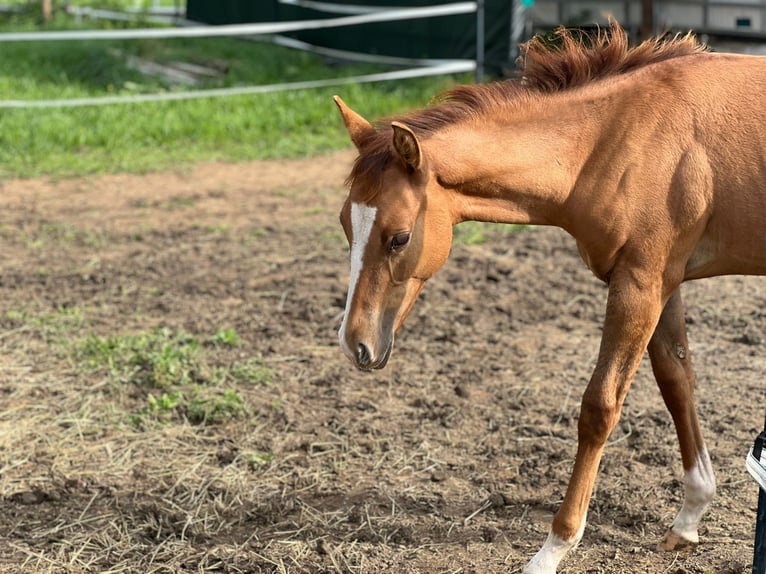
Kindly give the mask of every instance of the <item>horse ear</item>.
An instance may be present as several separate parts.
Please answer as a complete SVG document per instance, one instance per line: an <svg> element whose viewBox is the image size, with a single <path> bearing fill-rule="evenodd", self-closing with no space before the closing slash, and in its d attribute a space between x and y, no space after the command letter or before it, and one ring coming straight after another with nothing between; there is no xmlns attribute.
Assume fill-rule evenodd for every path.
<svg viewBox="0 0 766 574"><path fill-rule="evenodd" d="M391 123L393 130L393 147L405 165L414 170L420 169L422 162L422 156L420 144L417 137L409 127L399 122L395 121Z"/></svg>
<svg viewBox="0 0 766 574"><path fill-rule="evenodd" d="M339 110L344 123L352 141L359 150L366 139L376 132L374 127L365 119L346 105L340 97L336 95L333 98Z"/></svg>

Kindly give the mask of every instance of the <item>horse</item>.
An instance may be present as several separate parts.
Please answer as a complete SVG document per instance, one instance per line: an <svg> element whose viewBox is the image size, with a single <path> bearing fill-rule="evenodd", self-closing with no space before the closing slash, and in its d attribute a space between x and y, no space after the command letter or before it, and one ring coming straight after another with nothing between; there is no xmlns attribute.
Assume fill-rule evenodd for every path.
<svg viewBox="0 0 766 574"><path fill-rule="evenodd" d="M713 53L691 34L652 38L632 47L619 23L589 33L560 29L551 37L539 36L522 45L518 76L503 81L455 87L424 108L372 124L337 97L333 98L358 154L346 183L349 189L339 217L350 247L350 283L338 341L344 353L361 370L383 369L391 354L395 337L427 281L442 267L450 254L453 225L468 220L561 227L573 237L585 265L608 287L606 310L597 362L582 396L577 431L578 445L569 483L546 540L522 571L526 574L551 574L583 536L588 507L606 441L619 419L624 399L644 352L648 351L654 375L675 427L683 466L684 502L659 544L659 549L674 550L699 543L698 526L716 491L715 476L699 424L694 395L695 381L688 344L680 286L685 281L727 274L766 275L766 57Z"/></svg>

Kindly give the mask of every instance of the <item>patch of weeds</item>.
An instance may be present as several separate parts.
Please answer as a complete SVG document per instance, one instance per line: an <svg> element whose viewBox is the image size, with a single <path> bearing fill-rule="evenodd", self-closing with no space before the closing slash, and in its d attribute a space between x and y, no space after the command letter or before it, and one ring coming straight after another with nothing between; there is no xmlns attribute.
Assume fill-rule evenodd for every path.
<svg viewBox="0 0 766 574"><path fill-rule="evenodd" d="M235 382L256 385L267 385L271 383L274 374L273 370L266 366L261 358L251 358L244 362L236 362L229 366L227 370L228 374Z"/></svg>
<svg viewBox="0 0 766 574"><path fill-rule="evenodd" d="M247 413L243 398L235 389L218 390L198 385L186 392L179 390L172 390L156 396L151 393L147 395L147 405L130 418L134 425L141 427L151 423L168 423L184 419L193 424L201 425L206 424L219 424L229 420L239 418Z"/></svg>
<svg viewBox="0 0 766 574"><path fill-rule="evenodd" d="M210 380L215 382L216 385L233 384L244 384L256 386L261 385L267 385L271 383L274 374L273 370L266 366L260 358L252 358L245 361L235 361L226 366L217 366L212 369L210 376Z"/></svg>
<svg viewBox="0 0 766 574"><path fill-rule="evenodd" d="M196 198L188 197L176 197L172 198L165 202L164 208L168 210L174 210L194 206L197 200Z"/></svg>
<svg viewBox="0 0 766 574"><path fill-rule="evenodd" d="M182 385L196 380L200 368L199 343L194 337L181 331L176 332L163 328L147 333L120 335L102 337L91 335L80 344L75 353L76 358L90 368L107 367L111 377L120 382L137 384L157 388L164 388L174 385Z"/></svg>
<svg viewBox="0 0 766 574"><path fill-rule="evenodd" d="M185 402L184 409L187 420L194 424L203 424L208 423L212 424L221 423L227 420L242 417L246 411L243 398L235 389L227 389L222 392L216 392L212 389L198 388L196 393Z"/></svg>
<svg viewBox="0 0 766 574"><path fill-rule="evenodd" d="M204 348L196 337L182 331L161 328L150 332L102 337L91 335L76 345L74 354L77 361L88 369L106 369L110 379L117 384L154 389L146 395L146 403L129 419L137 426L142 427L150 423L167 423L182 420L195 424L216 424L245 416L248 410L238 390L224 386L233 383L265 384L271 381L272 372L258 359L234 363L227 367L209 365ZM207 340L217 347L234 347L240 344L240 339L235 330L221 328Z"/></svg>
<svg viewBox="0 0 766 574"><path fill-rule="evenodd" d="M87 323L86 318L82 309L78 307L59 306L55 311L46 313L34 314L25 310L8 310L0 320L0 325L11 330L38 331L45 339L54 339L65 336L72 331L80 329Z"/></svg>
<svg viewBox="0 0 766 574"><path fill-rule="evenodd" d="M235 330L231 328L221 328L216 331L216 333L211 337L210 342L217 347L235 347L240 345L241 339Z"/></svg>
<svg viewBox="0 0 766 574"><path fill-rule="evenodd" d="M36 230L21 232L19 239L28 249L41 249L51 244L68 244L87 247L102 247L107 244L107 239L104 234L92 231L87 231L79 229L73 225L55 222L41 222Z"/></svg>

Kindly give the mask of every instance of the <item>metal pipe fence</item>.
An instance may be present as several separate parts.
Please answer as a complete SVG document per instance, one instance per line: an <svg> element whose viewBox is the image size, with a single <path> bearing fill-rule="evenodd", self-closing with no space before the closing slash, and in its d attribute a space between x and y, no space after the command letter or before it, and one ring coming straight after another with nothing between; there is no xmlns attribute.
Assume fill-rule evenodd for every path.
<svg viewBox="0 0 766 574"><path fill-rule="evenodd" d="M34 32L0 33L0 42L122 40L151 38L256 37L282 38L290 47L328 54L328 50L278 36L286 32L358 25L376 22L402 21L451 15L475 13L477 30L476 55L474 60L438 59L409 59L336 51L347 58L387 64L416 66L401 70L349 77L255 86L247 86L165 93L47 100L0 100L0 108L39 108L88 106L196 99L325 87L355 83L381 82L400 79L469 72L475 72L478 82L482 79L484 60L484 0L473 2L456 2L417 8L392 8L380 7L374 10L351 13L341 10L343 16L317 20L225 25L220 26L190 25L184 27L140 28L113 30L73 30ZM314 2L310 0L281 0L286 3L310 2L315 10L321 5L333 13L338 13L337 6L327 2Z"/></svg>

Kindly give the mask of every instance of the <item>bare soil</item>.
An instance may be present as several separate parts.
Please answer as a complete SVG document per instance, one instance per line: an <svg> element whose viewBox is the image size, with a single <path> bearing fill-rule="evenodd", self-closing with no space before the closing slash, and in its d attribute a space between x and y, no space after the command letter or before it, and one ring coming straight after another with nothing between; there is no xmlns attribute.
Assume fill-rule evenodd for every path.
<svg viewBox="0 0 766 574"><path fill-rule="evenodd" d="M0 572L296 572L517 573L540 546L566 486L575 451L579 398L595 362L606 291L581 263L571 238L555 228L496 233L480 245L455 245L448 265L432 280L400 336L389 367L372 375L355 371L336 346L347 281L346 245L336 219L352 154L347 152L308 160L204 165L176 173L4 182L0 204ZM766 363L766 280L728 276L687 285L688 326L698 377L699 409L718 480L718 494L702 528L701 545L684 553L657 553L654 548L680 506L682 469L672 426L645 360L605 454L582 543L562 564L561 572L749 573L758 489L744 469L744 455L763 422ZM249 414L218 424L193 425L183 420L141 427L129 418L146 404L145 390L110 382L104 370L88 371L73 358L66 345L91 333L103 336L147 331L162 325L205 337L226 326L243 339L237 350L221 350L222 359L261 357L274 374L269 385L238 385Z"/></svg>

